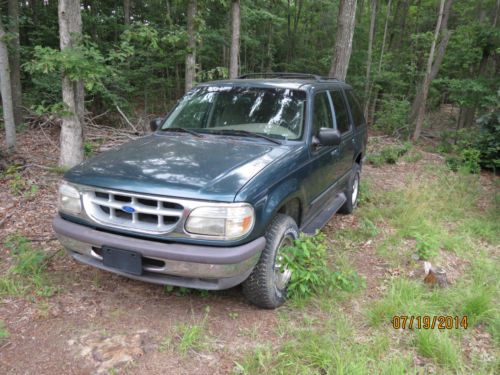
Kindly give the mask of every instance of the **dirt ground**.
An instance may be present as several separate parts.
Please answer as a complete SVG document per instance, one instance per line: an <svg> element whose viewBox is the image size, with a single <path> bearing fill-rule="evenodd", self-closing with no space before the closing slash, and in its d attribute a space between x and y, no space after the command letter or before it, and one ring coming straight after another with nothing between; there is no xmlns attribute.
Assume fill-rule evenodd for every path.
<svg viewBox="0 0 500 375"><path fill-rule="evenodd" d="M0 374L83 374L123 372L133 374L223 374L234 372L235 361L256 346L265 342L276 348L284 339L278 328L278 313L291 307L285 306L275 311L261 310L246 303L239 288L221 292L199 293L167 293L163 287L135 281L77 263L64 254L51 229L51 221L56 213L56 189L60 176L49 167L57 164L56 134L47 133L41 134L31 130L19 135L19 145L15 160L22 168L21 193L14 193L11 185L0 180L0 276L8 268L10 261L9 251L4 244L8 234L18 233L30 239L35 247L48 252L51 256L49 268L52 284L59 288L52 297L40 297L34 294L22 297L5 297L0 300L0 317L11 336L0 342ZM359 274L366 278L366 290L355 300L345 304L345 308L355 310L359 301L374 298L379 295L378 285L381 278L391 272L385 261L376 255L372 243L368 242L361 248L353 250L354 264ZM191 350L184 355L164 344L176 339L181 324L204 324L209 340L209 349ZM367 165L363 173L374 181L384 181L385 186L401 184L405 166L399 165L374 168ZM324 230L328 233L355 224L355 216L335 216ZM38 186L37 191L29 195L30 184Z"/></svg>

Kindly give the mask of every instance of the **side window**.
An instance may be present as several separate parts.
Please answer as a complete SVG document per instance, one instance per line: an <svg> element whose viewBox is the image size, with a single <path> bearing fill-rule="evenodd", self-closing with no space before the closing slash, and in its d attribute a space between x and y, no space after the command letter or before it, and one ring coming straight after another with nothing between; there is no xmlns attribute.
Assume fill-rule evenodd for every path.
<svg viewBox="0 0 500 375"><path fill-rule="evenodd" d="M353 93L352 90L345 91L345 92L350 106L354 124L357 127L365 123L364 115L358 100L357 99Z"/></svg>
<svg viewBox="0 0 500 375"><path fill-rule="evenodd" d="M314 100L314 104L313 111L314 109L313 118L313 135L317 135L320 128L332 128L333 124L333 117L329 100L326 92L322 92L315 95Z"/></svg>
<svg viewBox="0 0 500 375"><path fill-rule="evenodd" d="M350 125L349 117L343 96L341 91L330 91L334 107L335 115L336 116L337 128L341 134L349 131Z"/></svg>

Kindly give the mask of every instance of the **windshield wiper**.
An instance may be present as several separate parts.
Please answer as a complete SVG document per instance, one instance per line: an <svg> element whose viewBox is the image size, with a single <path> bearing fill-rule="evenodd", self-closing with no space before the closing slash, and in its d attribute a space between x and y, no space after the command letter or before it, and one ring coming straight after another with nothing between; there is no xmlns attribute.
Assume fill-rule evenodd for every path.
<svg viewBox="0 0 500 375"><path fill-rule="evenodd" d="M273 143L282 145L280 144L282 143L277 140L272 138L258 133L254 133L249 131L232 129L222 129L217 131L211 132L211 134L232 135L242 136L247 137L253 137L265 139Z"/></svg>
<svg viewBox="0 0 500 375"><path fill-rule="evenodd" d="M200 133L196 132L196 131L185 128L179 127L172 127L174 128L169 128L161 129L161 131L179 132L183 132L188 133L194 136L199 137L203 137Z"/></svg>

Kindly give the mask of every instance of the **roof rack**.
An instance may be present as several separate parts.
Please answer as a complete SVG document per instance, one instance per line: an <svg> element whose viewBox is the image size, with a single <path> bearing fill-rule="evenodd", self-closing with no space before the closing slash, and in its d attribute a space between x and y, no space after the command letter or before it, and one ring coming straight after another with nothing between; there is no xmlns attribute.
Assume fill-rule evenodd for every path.
<svg viewBox="0 0 500 375"><path fill-rule="evenodd" d="M321 81L330 80L338 81L338 79L331 77L320 76L318 75L306 73L272 72L266 72L264 73L249 73L239 76L238 79L242 79L263 78L282 78L284 79L288 78L295 79L312 79L317 81Z"/></svg>

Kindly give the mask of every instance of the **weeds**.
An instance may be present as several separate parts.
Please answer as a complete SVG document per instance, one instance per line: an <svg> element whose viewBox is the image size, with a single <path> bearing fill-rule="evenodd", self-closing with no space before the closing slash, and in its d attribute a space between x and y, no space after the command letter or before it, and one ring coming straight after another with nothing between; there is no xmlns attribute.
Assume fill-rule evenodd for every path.
<svg viewBox="0 0 500 375"><path fill-rule="evenodd" d="M191 351L197 351L205 349L207 346L207 334L206 334L208 318L210 310L210 306L206 306L205 310L205 314L203 318L199 323L194 324L182 323L175 326L173 337L165 337L160 344L158 348L160 352L171 349L175 349L183 355L187 355Z"/></svg>
<svg viewBox="0 0 500 375"><path fill-rule="evenodd" d="M22 166L18 165L10 165L5 171L0 174L0 178L7 180L9 188L12 194L18 196L24 196L25 199L29 199L38 193L39 187L31 181L26 179L22 176L21 171Z"/></svg>
<svg viewBox="0 0 500 375"><path fill-rule="evenodd" d="M328 264L328 249L323 232L319 232L314 236L308 236L302 235L295 241L293 246L283 249L283 267L288 268L291 272L291 278L287 290L288 296L293 299L306 299L319 292L330 291L335 288L347 291L355 291L363 284L358 274L353 270L340 269L334 272Z"/></svg>
<svg viewBox="0 0 500 375"><path fill-rule="evenodd" d="M5 339L7 339L10 335L6 327L5 328L5 324L1 319L0 322L0 342Z"/></svg>
<svg viewBox="0 0 500 375"><path fill-rule="evenodd" d="M21 295L29 291L33 291L38 295L44 297L49 297L53 295L54 289L50 284L45 273L46 263L46 253L40 250L33 249L28 239L22 236L16 235L12 235L7 237L5 244L6 248L10 250L12 255L13 264L5 276L0 277L0 295Z"/></svg>
<svg viewBox="0 0 500 375"><path fill-rule="evenodd" d="M378 153L372 154L367 157L368 162L369 162L375 166L380 166L384 164L396 164L400 157L406 154L411 148L411 143L406 143L402 145L390 146L385 147L380 151Z"/></svg>

